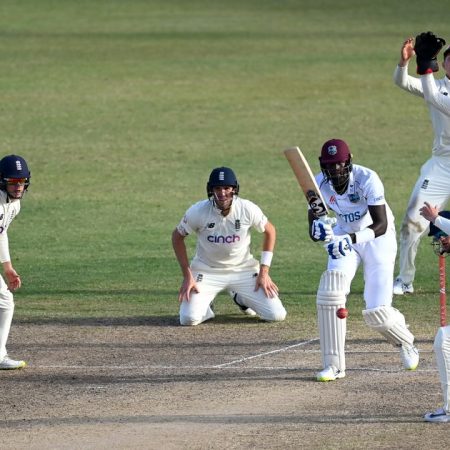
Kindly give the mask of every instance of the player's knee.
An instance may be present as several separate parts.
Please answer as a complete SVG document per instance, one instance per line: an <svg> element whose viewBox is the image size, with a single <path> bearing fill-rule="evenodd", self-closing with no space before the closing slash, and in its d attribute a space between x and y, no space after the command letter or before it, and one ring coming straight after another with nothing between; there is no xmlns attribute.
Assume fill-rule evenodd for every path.
<svg viewBox="0 0 450 450"><path fill-rule="evenodd" d="M200 324L201 322L202 324L202 319L197 317L182 315L180 315L180 325L185 326L195 326Z"/></svg>
<svg viewBox="0 0 450 450"><path fill-rule="evenodd" d="M270 322L273 322L284 321L287 315L287 313L286 309L282 306L279 307L275 309L271 309L265 312L260 316L262 320Z"/></svg>

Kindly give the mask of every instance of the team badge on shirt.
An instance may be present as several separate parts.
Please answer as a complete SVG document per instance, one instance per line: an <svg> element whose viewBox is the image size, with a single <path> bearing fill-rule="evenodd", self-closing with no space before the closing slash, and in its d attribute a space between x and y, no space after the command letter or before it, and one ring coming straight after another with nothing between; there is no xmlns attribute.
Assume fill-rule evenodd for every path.
<svg viewBox="0 0 450 450"><path fill-rule="evenodd" d="M356 203L360 201L360 197L359 193L353 193L348 195L349 201L352 203Z"/></svg>

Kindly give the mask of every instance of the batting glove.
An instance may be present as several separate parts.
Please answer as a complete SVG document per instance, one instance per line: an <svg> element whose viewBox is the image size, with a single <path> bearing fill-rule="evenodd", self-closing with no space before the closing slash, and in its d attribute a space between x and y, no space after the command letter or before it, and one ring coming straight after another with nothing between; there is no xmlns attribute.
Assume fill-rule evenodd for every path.
<svg viewBox="0 0 450 450"><path fill-rule="evenodd" d="M314 239L320 241L329 242L334 239L334 234L332 228L332 224L328 222L323 221L319 219L317 219L312 222L312 235Z"/></svg>
<svg viewBox="0 0 450 450"><path fill-rule="evenodd" d="M353 251L351 239L349 235L343 235L345 236L340 236L334 241L330 243L326 246L328 254L333 259L337 259L342 258L350 254Z"/></svg>

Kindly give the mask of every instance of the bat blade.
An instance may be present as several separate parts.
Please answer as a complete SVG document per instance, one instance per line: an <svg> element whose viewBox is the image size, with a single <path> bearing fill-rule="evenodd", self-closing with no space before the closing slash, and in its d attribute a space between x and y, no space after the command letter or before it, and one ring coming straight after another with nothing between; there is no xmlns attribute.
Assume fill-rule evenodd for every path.
<svg viewBox="0 0 450 450"><path fill-rule="evenodd" d="M284 150L284 154L288 161L306 198L309 205L316 217L321 217L326 216L329 212L320 191L314 176L307 161L299 147L293 147Z"/></svg>

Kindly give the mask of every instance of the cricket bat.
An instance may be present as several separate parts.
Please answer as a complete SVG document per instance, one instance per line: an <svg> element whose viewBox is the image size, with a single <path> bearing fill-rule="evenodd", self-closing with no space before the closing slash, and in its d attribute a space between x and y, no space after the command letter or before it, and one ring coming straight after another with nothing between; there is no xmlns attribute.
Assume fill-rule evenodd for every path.
<svg viewBox="0 0 450 450"><path fill-rule="evenodd" d="M309 205L317 218L324 218L328 215L329 211L325 203L310 167L307 161L299 147L293 147L284 150L284 154L288 161L306 198Z"/></svg>

